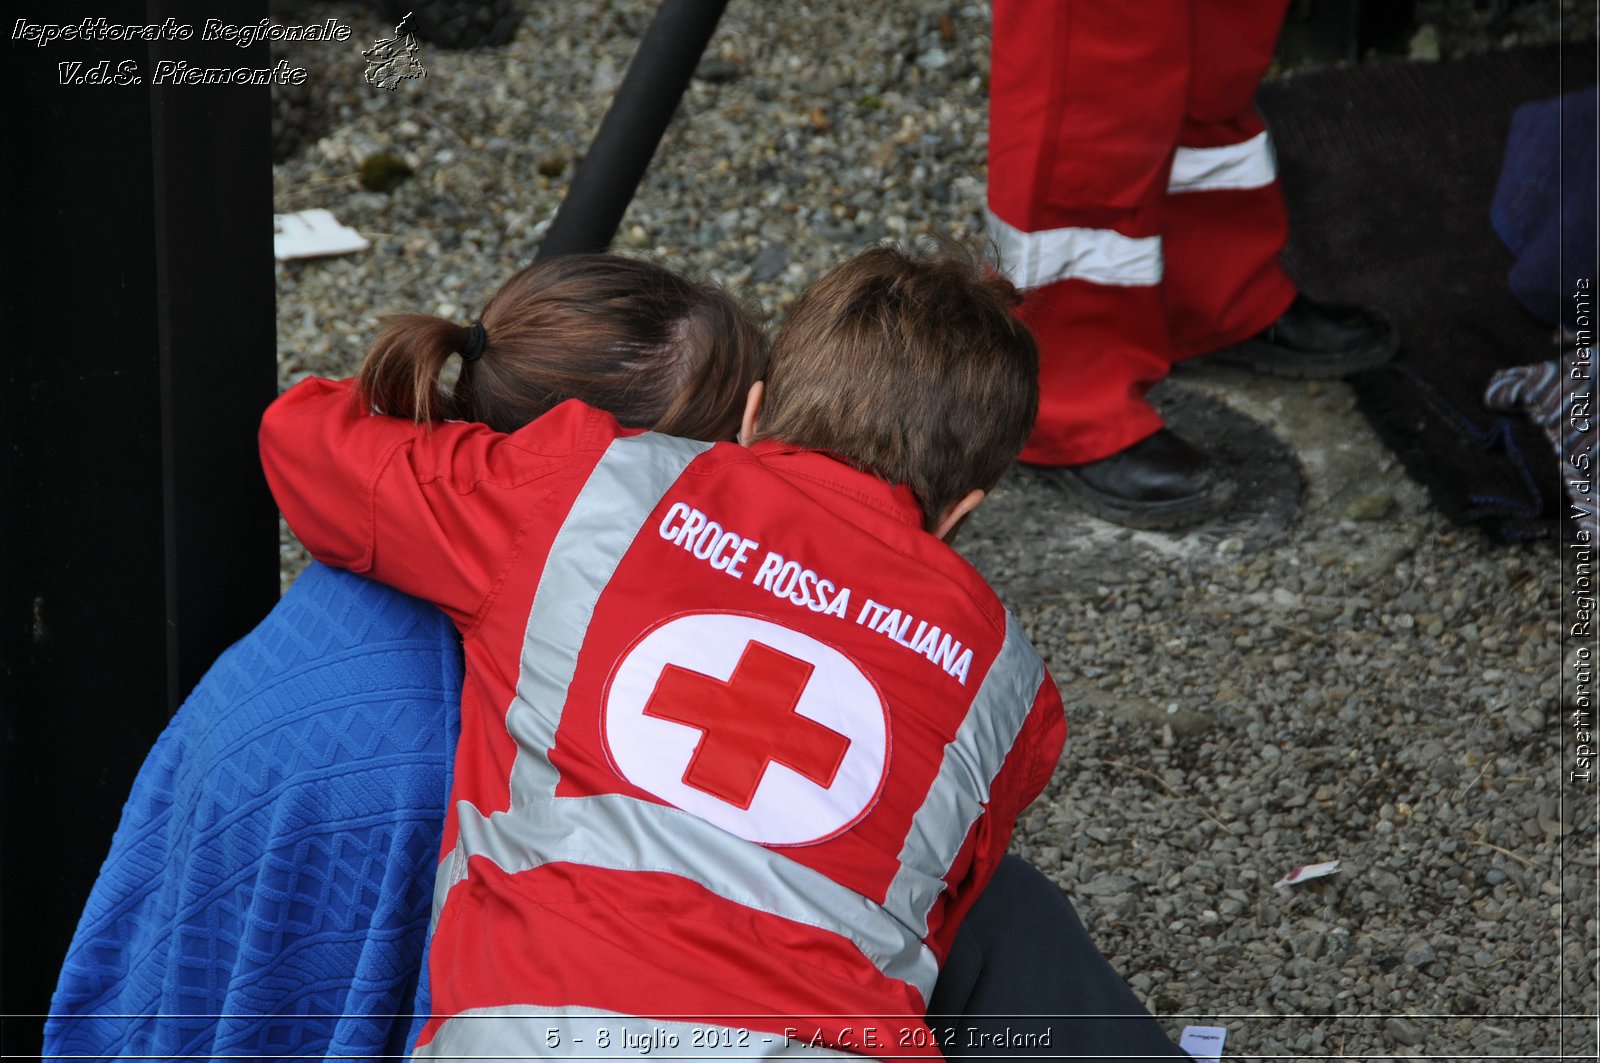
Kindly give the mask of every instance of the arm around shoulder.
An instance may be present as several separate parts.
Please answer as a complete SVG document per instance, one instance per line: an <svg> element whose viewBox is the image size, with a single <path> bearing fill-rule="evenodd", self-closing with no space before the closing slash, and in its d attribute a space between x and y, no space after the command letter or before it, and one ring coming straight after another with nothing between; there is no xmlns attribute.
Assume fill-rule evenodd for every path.
<svg viewBox="0 0 1600 1063"><path fill-rule="evenodd" d="M288 525L317 560L367 576L443 608L461 629L467 629L509 561L522 526L550 514L549 495L567 481L579 483L616 432L616 420L570 402L509 435L467 420L424 423L371 413L359 401L354 382L307 378L271 404L261 422L261 464Z"/></svg>
<svg viewBox="0 0 1600 1063"><path fill-rule="evenodd" d="M359 573L371 568L372 542L371 482L413 426L403 422L369 417L362 408L353 382L311 378L298 383L269 406L262 418L258 439L263 467L272 495L290 527L317 560ZM362 422L371 422L371 431L360 431Z"/></svg>
<svg viewBox="0 0 1600 1063"><path fill-rule="evenodd" d="M362 405L353 382L310 379L297 384L270 406L263 417L259 438L263 467L275 499L291 529L316 559L372 578L440 606L465 628L509 555L521 507L507 496L553 463L544 456L501 446L508 438L481 424L462 422L415 423L407 419L373 414Z"/></svg>

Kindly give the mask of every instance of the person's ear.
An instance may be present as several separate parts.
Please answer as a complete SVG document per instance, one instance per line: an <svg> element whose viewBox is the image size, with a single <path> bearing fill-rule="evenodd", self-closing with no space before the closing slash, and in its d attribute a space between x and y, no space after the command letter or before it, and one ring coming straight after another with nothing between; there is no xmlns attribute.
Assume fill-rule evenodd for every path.
<svg viewBox="0 0 1600 1063"><path fill-rule="evenodd" d="M976 508L986 498L986 492L980 489L974 489L951 505L940 517L933 533L937 537L948 542L952 540L955 532L962 520Z"/></svg>
<svg viewBox="0 0 1600 1063"><path fill-rule="evenodd" d="M748 446L755 434L757 420L764 395L764 382L758 380L752 384L748 394L737 440L742 445Z"/></svg>

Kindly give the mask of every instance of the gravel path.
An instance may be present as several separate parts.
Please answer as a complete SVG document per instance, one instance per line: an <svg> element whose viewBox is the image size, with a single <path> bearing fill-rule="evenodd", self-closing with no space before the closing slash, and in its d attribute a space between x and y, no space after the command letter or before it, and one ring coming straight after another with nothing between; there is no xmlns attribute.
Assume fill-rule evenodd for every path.
<svg viewBox="0 0 1600 1063"><path fill-rule="evenodd" d="M1194 1020L1230 1027L1229 1053L1326 1058L1593 1056L1597 914L1594 783L1565 784L1575 749L1561 667L1581 646L1563 635L1573 575L1553 542L1501 549L1437 516L1356 414L1349 389L1206 370L1163 389L1175 413L1254 460L1277 496L1186 537L1130 532L1091 520L1027 472L1014 473L964 532L961 546L1018 611L1064 690L1071 728L1066 757L1047 795L1024 817L1015 847L1069 890L1102 947L1174 1032ZM983 6L912 0L877 6L838 2L733 3L626 220L618 244L739 288L775 322L805 285L856 247L936 226L962 237L982 233L988 17ZM282 21L337 18L354 28L349 44L307 44L283 53L309 70L316 139L274 170L277 211L324 206L374 241L367 254L278 266L281 381L353 371L378 313L414 308L464 320L532 253L654 7L648 1L536 3L510 46L473 54L421 49L428 76L383 93L364 84L358 48L390 30L358 4L300 3ZM415 173L388 193L362 190L356 171L374 153L398 155ZM1272 885L1294 866L1337 859L1341 873L1288 889ZM285 537L285 579L304 558Z"/></svg>

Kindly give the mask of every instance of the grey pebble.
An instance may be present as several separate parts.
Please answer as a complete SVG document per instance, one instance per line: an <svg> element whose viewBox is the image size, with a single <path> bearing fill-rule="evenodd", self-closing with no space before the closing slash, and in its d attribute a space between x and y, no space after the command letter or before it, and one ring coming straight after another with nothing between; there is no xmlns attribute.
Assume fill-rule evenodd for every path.
<svg viewBox="0 0 1600 1063"><path fill-rule="evenodd" d="M769 244L761 250L751 262L750 271L750 280L756 283L769 282L781 275L788 261L789 253L787 248L778 244Z"/></svg>
<svg viewBox="0 0 1600 1063"><path fill-rule="evenodd" d="M1421 1043L1422 1035L1417 1025L1408 1019L1397 1017L1392 1017L1384 1023L1384 1032L1392 1041L1405 1046L1411 1046Z"/></svg>
<svg viewBox="0 0 1600 1063"><path fill-rule="evenodd" d="M1407 949L1404 959L1407 964L1414 967L1423 967L1434 962L1437 958L1437 953L1428 942L1422 941L1413 944Z"/></svg>

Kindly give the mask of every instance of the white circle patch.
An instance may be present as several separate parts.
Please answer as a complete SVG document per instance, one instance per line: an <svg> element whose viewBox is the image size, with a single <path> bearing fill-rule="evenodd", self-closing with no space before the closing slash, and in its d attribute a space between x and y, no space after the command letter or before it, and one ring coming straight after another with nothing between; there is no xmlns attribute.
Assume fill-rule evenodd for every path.
<svg viewBox="0 0 1600 1063"><path fill-rule="evenodd" d="M887 761L887 714L877 688L849 658L819 640L766 620L737 614L709 613L681 616L663 623L634 645L613 674L605 699L604 739L615 766L629 782L671 804L747 840L772 845L794 845L826 840L852 824L871 807L881 785Z"/></svg>

